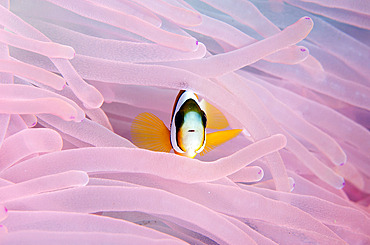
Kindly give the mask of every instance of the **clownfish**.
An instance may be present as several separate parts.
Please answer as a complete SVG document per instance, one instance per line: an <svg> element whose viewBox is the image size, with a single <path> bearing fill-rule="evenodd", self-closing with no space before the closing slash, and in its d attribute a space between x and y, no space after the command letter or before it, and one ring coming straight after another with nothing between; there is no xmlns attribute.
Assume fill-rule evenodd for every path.
<svg viewBox="0 0 370 245"><path fill-rule="evenodd" d="M193 158L198 154L203 155L216 147L237 136L243 130L239 129L235 129L206 133L206 128L215 129L222 129L228 127L229 124L223 114L215 107L204 100L200 102L198 96L191 91L185 90L181 90L176 99L173 108L170 127L170 131L160 119L153 114L147 112L139 114L133 121L131 127L131 138L133 143L138 147L154 151L169 152L173 149L176 154L188 157Z"/></svg>

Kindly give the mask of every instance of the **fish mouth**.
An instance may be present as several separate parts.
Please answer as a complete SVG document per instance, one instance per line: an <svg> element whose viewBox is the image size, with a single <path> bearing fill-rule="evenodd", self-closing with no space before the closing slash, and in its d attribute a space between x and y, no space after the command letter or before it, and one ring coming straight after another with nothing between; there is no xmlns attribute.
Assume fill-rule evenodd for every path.
<svg viewBox="0 0 370 245"><path fill-rule="evenodd" d="M175 154L190 158L194 158L197 154L197 153L193 151L191 152L187 151L189 152L186 152L182 153L175 151L174 150Z"/></svg>

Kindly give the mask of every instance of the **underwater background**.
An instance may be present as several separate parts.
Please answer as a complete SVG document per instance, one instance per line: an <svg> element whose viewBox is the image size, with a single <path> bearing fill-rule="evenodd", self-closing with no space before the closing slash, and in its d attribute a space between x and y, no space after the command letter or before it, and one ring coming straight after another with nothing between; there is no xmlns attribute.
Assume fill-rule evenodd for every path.
<svg viewBox="0 0 370 245"><path fill-rule="evenodd" d="M370 244L370 156L370 88L370 1L298 0L105 0L0 0L0 244L284 244ZM142 112L151 112L161 119L169 128L173 104L179 90L191 90L216 107L226 116L231 128L244 129L240 135L203 156L191 159L170 153L156 152L138 148L131 142L130 130L133 119Z"/></svg>

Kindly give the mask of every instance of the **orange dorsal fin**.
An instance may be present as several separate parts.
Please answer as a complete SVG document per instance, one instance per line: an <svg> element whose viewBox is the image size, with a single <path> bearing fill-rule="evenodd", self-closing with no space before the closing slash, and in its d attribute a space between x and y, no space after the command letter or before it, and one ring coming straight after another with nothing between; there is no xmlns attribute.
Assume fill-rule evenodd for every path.
<svg viewBox="0 0 370 245"><path fill-rule="evenodd" d="M232 129L230 130L220 131L212 133L207 134L206 139L206 144L204 150L199 154L202 156L215 148L220 145L230 140L238 135L242 130L243 129Z"/></svg>
<svg viewBox="0 0 370 245"><path fill-rule="evenodd" d="M169 152L172 148L170 141L170 132L163 122L157 117L151 113L140 113L133 121L131 127L131 134L132 142L138 147L154 151Z"/></svg>
<svg viewBox="0 0 370 245"><path fill-rule="evenodd" d="M206 100L202 99L202 100L200 103L200 107L205 111L207 118L207 128L214 129L223 129L229 126L227 119L225 117L221 111L220 111L214 106L207 102Z"/></svg>

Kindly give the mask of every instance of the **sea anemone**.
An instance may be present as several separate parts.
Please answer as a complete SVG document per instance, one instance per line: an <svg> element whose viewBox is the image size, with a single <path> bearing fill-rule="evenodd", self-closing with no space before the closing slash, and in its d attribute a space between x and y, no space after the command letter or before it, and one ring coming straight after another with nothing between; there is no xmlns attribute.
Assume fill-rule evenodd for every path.
<svg viewBox="0 0 370 245"><path fill-rule="evenodd" d="M370 244L370 171L369 164L370 140L369 125L370 91L369 87L370 29L370 3L366 1L298 0L111 0L0 0L0 244L286 244ZM205 155L191 159L170 153L156 152L138 148L130 141L130 127L134 117L143 112L152 112L169 126L172 106L178 90L190 89L218 108L227 118L231 128L243 129L242 134Z"/></svg>

